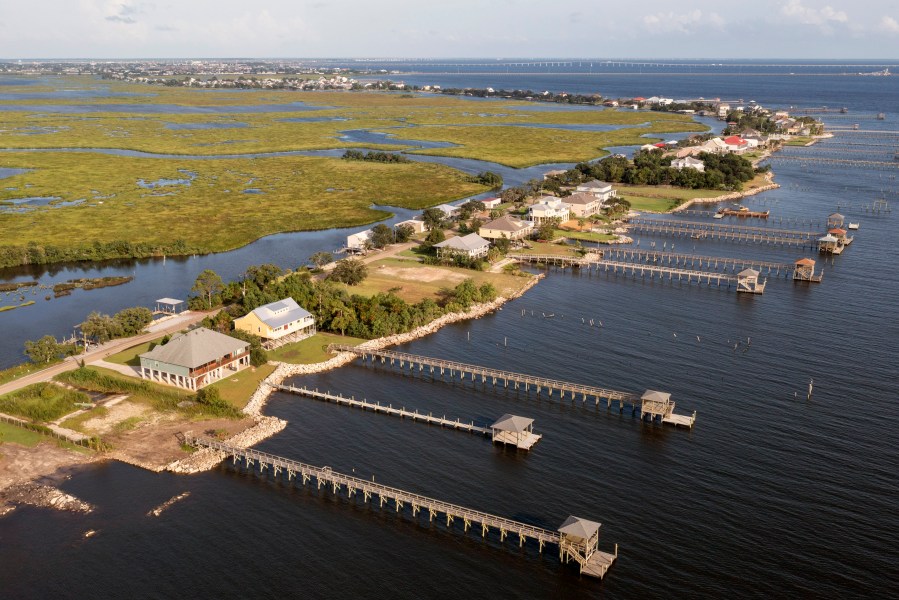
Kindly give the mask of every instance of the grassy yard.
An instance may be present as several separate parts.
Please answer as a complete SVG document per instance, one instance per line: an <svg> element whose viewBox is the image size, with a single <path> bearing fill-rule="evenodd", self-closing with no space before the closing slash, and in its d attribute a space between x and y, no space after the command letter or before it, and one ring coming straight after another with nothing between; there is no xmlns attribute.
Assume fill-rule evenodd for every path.
<svg viewBox="0 0 899 600"><path fill-rule="evenodd" d="M573 240L589 241L598 242L616 239L616 236L612 234L592 232L593 231L580 231L556 230L556 236L559 237L563 236Z"/></svg>
<svg viewBox="0 0 899 600"><path fill-rule="evenodd" d="M348 293L369 296L384 292L392 291L407 302L414 303L426 298L439 299L441 290L451 289L470 277L479 286L487 282L493 283L499 295L504 296L523 287L527 280L521 277L499 273L480 272L468 269L421 264L407 260L386 258L369 264L369 275L361 284L354 286L344 286Z"/></svg>
<svg viewBox="0 0 899 600"><path fill-rule="evenodd" d="M228 400L236 409L242 409L247 403L262 381L276 369L275 365L266 364L259 367L253 367L245 369L211 385L219 390L223 399Z"/></svg>
<svg viewBox="0 0 899 600"><path fill-rule="evenodd" d="M334 356L324 349L330 344L336 344L357 345L367 340L352 337L320 332L313 336L299 342L283 346L268 353L270 360L294 364L310 364L324 362Z"/></svg>
<svg viewBox="0 0 899 600"><path fill-rule="evenodd" d="M157 339L127 349L119 353L110 356L105 359L108 362L124 365L139 367L140 365L139 355L148 352L153 345L159 345L164 336Z"/></svg>
<svg viewBox="0 0 899 600"><path fill-rule="evenodd" d="M34 447L42 441L49 439L39 433L22 427L18 427L4 422L0 422L0 446L4 443L14 443L28 447Z"/></svg>
<svg viewBox="0 0 899 600"><path fill-rule="evenodd" d="M83 393L67 389L54 383L44 382L30 385L11 393L0 396L0 412L28 419L35 422L45 422L52 421L75 410L75 403L85 403L90 401L89 397Z"/></svg>
<svg viewBox="0 0 899 600"><path fill-rule="evenodd" d="M519 250L509 254L512 256L518 254L547 255L556 255L563 256L572 255L575 249L571 246L564 244L530 241L528 243L531 248Z"/></svg>
<svg viewBox="0 0 899 600"><path fill-rule="evenodd" d="M0 370L0 385L10 382L30 374L44 369L62 361L53 361L49 363L44 363L39 365L31 363L25 363L8 368L9 369Z"/></svg>
<svg viewBox="0 0 899 600"><path fill-rule="evenodd" d="M727 193L720 190L707 190L701 189L697 190L668 186L640 186L622 185L618 188L620 196L630 202L633 209L639 211L666 212L689 200L697 198L711 198Z"/></svg>

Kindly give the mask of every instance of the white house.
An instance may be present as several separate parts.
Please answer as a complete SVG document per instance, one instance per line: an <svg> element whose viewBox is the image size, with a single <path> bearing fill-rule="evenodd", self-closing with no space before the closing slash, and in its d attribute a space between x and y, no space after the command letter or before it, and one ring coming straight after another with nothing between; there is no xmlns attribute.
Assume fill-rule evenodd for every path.
<svg viewBox="0 0 899 600"><path fill-rule="evenodd" d="M593 194L585 192L578 192L565 198L565 202L569 207L572 216L577 217L588 217L598 213L602 205L602 200Z"/></svg>
<svg viewBox="0 0 899 600"><path fill-rule="evenodd" d="M613 197L617 196L617 191L613 189L612 185L613 184L597 180L592 180L583 183L577 186L576 191L591 194L603 202Z"/></svg>
<svg viewBox="0 0 899 600"><path fill-rule="evenodd" d="M419 219L410 219L405 221L399 222L394 225L394 228L407 225L412 227L414 234L423 233L426 229L426 225L424 221Z"/></svg>
<svg viewBox="0 0 899 600"><path fill-rule="evenodd" d="M469 258L477 258L486 256L489 250L489 242L477 234L473 233L465 236L456 236L434 245L437 250L437 257L448 257L454 255L463 255Z"/></svg>
<svg viewBox="0 0 899 600"><path fill-rule="evenodd" d="M720 138L716 137L704 143L701 147L702 151L714 154L725 154L729 152L728 145Z"/></svg>
<svg viewBox="0 0 899 600"><path fill-rule="evenodd" d="M500 205L503 201L499 198L489 198L487 199L481 200L487 210L493 209Z"/></svg>
<svg viewBox="0 0 899 600"><path fill-rule="evenodd" d="M446 219L452 219L458 216L460 211L460 207L447 204L442 204L435 207L443 212Z"/></svg>
<svg viewBox="0 0 899 600"><path fill-rule="evenodd" d="M729 113L731 109L730 105L725 103L718 104L717 114L718 118L722 120L726 119L726 118Z"/></svg>
<svg viewBox="0 0 899 600"><path fill-rule="evenodd" d="M693 169L700 172L704 172L705 167L704 162L689 156L683 158L679 158L672 161L671 167L680 170L686 168Z"/></svg>
<svg viewBox="0 0 899 600"><path fill-rule="evenodd" d="M550 196L545 196L529 207L528 220L532 221L535 225L539 225L545 221L557 218L563 222L569 220L570 216L570 211L568 205L557 198Z"/></svg>
<svg viewBox="0 0 899 600"><path fill-rule="evenodd" d="M373 230L369 229L347 236L346 246L348 250L354 250L356 251L364 249L365 245L371 238Z"/></svg>

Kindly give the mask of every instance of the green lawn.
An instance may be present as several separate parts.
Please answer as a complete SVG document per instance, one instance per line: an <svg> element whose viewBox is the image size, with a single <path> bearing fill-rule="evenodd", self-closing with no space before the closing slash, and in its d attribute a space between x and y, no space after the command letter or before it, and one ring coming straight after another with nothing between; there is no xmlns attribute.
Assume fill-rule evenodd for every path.
<svg viewBox="0 0 899 600"><path fill-rule="evenodd" d="M14 443L28 447L33 447L48 438L39 433L22 427L18 427L4 422L0 422L0 444L5 443Z"/></svg>
<svg viewBox="0 0 899 600"><path fill-rule="evenodd" d="M105 359L106 361L117 364L139 367L140 365L139 355L148 352L150 349L151 345L156 345L160 343L164 336L159 338L127 349L119 353L110 356Z"/></svg>
<svg viewBox="0 0 899 600"><path fill-rule="evenodd" d="M528 243L531 248L519 250L509 254L512 256L518 254L547 255L557 255L564 256L573 254L574 248L566 244L530 241Z"/></svg>
<svg viewBox="0 0 899 600"><path fill-rule="evenodd" d="M283 346L268 353L269 359L275 361L293 364L312 364L326 361L334 356L325 349L330 344L357 345L367 340L352 337L320 332L313 336L299 342Z"/></svg>
<svg viewBox="0 0 899 600"><path fill-rule="evenodd" d="M0 384L4 384L30 374L44 369L62 361L54 361L38 365L31 363L23 363L0 371Z"/></svg>
<svg viewBox="0 0 899 600"><path fill-rule="evenodd" d="M557 237L562 236L575 240L598 242L616 239L616 235L605 233L600 233L589 231L580 231L556 230L555 234Z"/></svg>
<svg viewBox="0 0 899 600"><path fill-rule="evenodd" d="M85 403L91 401L86 394L68 389L50 382L43 382L30 385L16 391L0 396L0 412L28 419L35 422L45 422L52 421L77 409L75 403Z"/></svg>
<svg viewBox="0 0 899 600"><path fill-rule="evenodd" d="M236 409L242 409L247 403L262 381L276 369L275 365L266 364L259 367L253 367L245 369L211 385L219 390L223 399L228 400Z"/></svg>

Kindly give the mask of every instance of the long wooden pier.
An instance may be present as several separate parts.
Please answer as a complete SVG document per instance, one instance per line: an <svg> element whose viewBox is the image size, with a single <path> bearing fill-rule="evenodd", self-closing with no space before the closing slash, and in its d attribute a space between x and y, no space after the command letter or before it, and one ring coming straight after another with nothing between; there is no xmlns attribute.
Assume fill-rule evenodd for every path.
<svg viewBox="0 0 899 600"><path fill-rule="evenodd" d="M504 542L509 535L517 536L520 548L530 540L537 542L540 552L547 544L558 545L562 559L568 558L563 550L569 543L564 533L558 532L385 485L357 477L336 472L327 466L319 467L252 449L241 448L211 439L198 437L186 433L183 437L184 443L197 448L207 448L231 457L233 464L244 462L247 469L257 466L260 473L270 470L274 477L286 477L289 482L295 480L302 485L315 481L317 488L326 490L337 496L344 492L351 501L359 497L371 506L375 496L381 509L392 503L396 512L400 513L408 506L414 519L423 511L427 511L430 523L441 514L445 519L447 529L451 531L456 521L462 523L464 533L475 525L480 525L482 538L494 531L499 532L500 542ZM583 573L601 578L618 557L617 543L613 554L595 550L576 557Z"/></svg>
<svg viewBox="0 0 899 600"><path fill-rule="evenodd" d="M300 395L305 397L371 411L427 424L436 425L457 430L486 435L491 435L491 428L478 426L472 422L466 423L457 418L456 420L448 419L445 415L440 417L407 410L403 407L395 408L391 405L384 405L342 396L293 386L283 385L278 385L274 388L280 391Z"/></svg>
<svg viewBox="0 0 899 600"><path fill-rule="evenodd" d="M669 265L673 263L675 267L692 268L698 267L712 270L729 269L734 272L739 269L752 268L760 271L765 270L768 275L778 275L792 276L794 265L789 263L783 263L741 258L705 256L662 251L646 250L631 247L629 248L617 248L603 249L598 252L604 257L608 256L619 261L637 261L663 263Z"/></svg>
<svg viewBox="0 0 899 600"><path fill-rule="evenodd" d="M800 226L817 227L823 228L825 224L822 220L806 219L801 219L793 217L777 216L770 216L767 220L768 223L789 224ZM673 214L692 217L714 218L718 213L717 211L694 209L684 209ZM747 202L753 201L748 199Z"/></svg>
<svg viewBox="0 0 899 600"><path fill-rule="evenodd" d="M629 228L633 231L651 234L655 233L663 235L676 236L686 236L696 239L713 239L721 241L750 242L784 246L815 247L815 239L822 234L814 232L734 225L730 224L656 219L649 219L637 217L630 220Z"/></svg>
<svg viewBox="0 0 899 600"><path fill-rule="evenodd" d="M377 358L383 365L397 366L402 370L408 369L413 374L416 368L420 374L428 367L432 376L439 374L442 379L448 374L452 381L457 377L463 382L467 376L474 384L480 376L481 383L485 385L490 382L494 388L499 384L508 389L511 385L514 390L523 390L528 394L532 388L538 397L544 390L551 399L557 392L560 401L564 399L567 393L573 402L580 396L581 403L585 404L591 399L597 407L603 399L610 410L614 401L618 405L619 412L623 412L625 406L630 406L632 414L640 413L642 406L641 397L631 392L615 390L541 377L475 365L389 350L375 350L340 344L331 344L328 349L334 352L350 352L360 356L364 362L373 366ZM695 422L696 412L691 416L670 414L662 418L661 422L675 425L684 425L691 428Z"/></svg>
<svg viewBox="0 0 899 600"><path fill-rule="evenodd" d="M769 157L768 160L789 161L795 161L805 163L831 165L831 166L852 167L882 169L899 169L899 162L877 161L854 159L839 159L820 156L800 156L792 155L776 154Z"/></svg>

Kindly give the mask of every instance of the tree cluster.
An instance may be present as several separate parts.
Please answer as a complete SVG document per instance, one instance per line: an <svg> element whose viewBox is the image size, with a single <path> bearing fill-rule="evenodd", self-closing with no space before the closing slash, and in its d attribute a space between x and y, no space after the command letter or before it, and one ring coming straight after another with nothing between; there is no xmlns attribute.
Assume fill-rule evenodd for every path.
<svg viewBox="0 0 899 600"><path fill-rule="evenodd" d="M485 171L472 176L468 176L467 180L473 183L478 183L495 189L503 186L503 179L501 175L490 171Z"/></svg>
<svg viewBox="0 0 899 600"><path fill-rule="evenodd" d="M133 336L141 332L153 319L152 312L144 307L133 307L124 309L112 316L100 314L97 310L91 313L86 320L78 326L86 339L101 343L114 339Z"/></svg>
<svg viewBox="0 0 899 600"><path fill-rule="evenodd" d="M581 163L560 176L554 177L560 186L575 186L588 180L597 179L613 183L622 183L636 185L670 185L693 189L714 189L737 190L742 189L742 184L752 179L757 171L749 160L736 154L719 154L701 153L697 158L705 163L705 173L690 169L675 169L670 166L673 159L670 155L666 156L661 150L636 151L632 162L622 156L610 156L594 163Z"/></svg>
<svg viewBox="0 0 899 600"><path fill-rule="evenodd" d="M342 157L345 160L351 160L375 162L388 163L408 163L412 162L409 158L397 153L377 151L369 151L364 153L357 150L347 150Z"/></svg>
<svg viewBox="0 0 899 600"><path fill-rule="evenodd" d="M413 304L407 302L392 292L380 293L370 297L348 293L345 289L331 281L316 281L308 273L300 272L271 281L262 287L245 278L243 282L231 282L225 285L220 297L227 306L214 317L208 318L204 323L207 327L237 337L242 335L231 330L233 319L263 305L289 297L314 314L319 331L329 331L364 338L380 337L405 332L430 322L446 312L468 309L472 303L495 300L496 290L489 284L477 286L470 280L460 283L456 288L445 290L437 301L429 298ZM251 360L254 351L251 344Z"/></svg>

